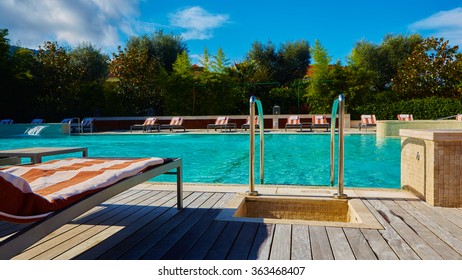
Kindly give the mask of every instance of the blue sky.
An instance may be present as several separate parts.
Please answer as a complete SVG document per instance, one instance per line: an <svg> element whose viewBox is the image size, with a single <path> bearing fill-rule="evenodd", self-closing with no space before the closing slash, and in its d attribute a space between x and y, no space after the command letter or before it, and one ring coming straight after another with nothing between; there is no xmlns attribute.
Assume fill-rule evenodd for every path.
<svg viewBox="0 0 462 280"><path fill-rule="evenodd" d="M206 46L213 55L220 46L232 63L242 60L254 41L265 42L271 41L277 46L288 41L307 40L312 46L317 38L326 49L334 61L338 59L344 62L357 41L366 40L375 43L380 43L385 34L403 34L418 33L424 36L442 36L449 40L452 46L462 44L462 0L389 0L385 1L365 0L328 0L320 1L298 0L199 0L193 1L171 0L2 0L0 4L0 27L9 29L10 43L36 49L47 40L57 41L63 45L75 46L80 42L90 42L108 53L116 50L118 45L124 46L127 39L132 35L149 34L161 29L165 32L181 35L187 44L192 61L196 62Z"/></svg>

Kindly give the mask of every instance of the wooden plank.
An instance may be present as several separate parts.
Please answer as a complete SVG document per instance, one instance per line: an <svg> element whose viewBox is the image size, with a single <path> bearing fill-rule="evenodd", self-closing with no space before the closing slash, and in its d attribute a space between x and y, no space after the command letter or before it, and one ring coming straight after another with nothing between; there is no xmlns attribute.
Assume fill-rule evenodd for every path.
<svg viewBox="0 0 462 280"><path fill-rule="evenodd" d="M394 202L389 200L378 200L376 207L381 203L381 209L384 215L386 215L388 220L390 224L396 231L419 256L421 259L428 260L440 260L443 258L432 248L418 235L414 229L410 228L408 224L405 222L404 218L408 215L403 212L404 216L397 214L394 210L399 211Z"/></svg>
<svg viewBox="0 0 462 280"><path fill-rule="evenodd" d="M82 238L86 237L85 232L109 219L114 216L127 210L129 206L122 204L138 198L145 193L137 191L135 195L119 200L120 204L114 205L109 205L105 208L95 215L89 215L84 224L73 225L67 226L63 229L59 229L51 233L46 237L44 241L40 241L34 246L13 258L14 259L43 259L47 260L55 257L67 250L74 244L79 244Z"/></svg>
<svg viewBox="0 0 462 280"><path fill-rule="evenodd" d="M349 243L342 228L326 227L326 229L331 246L335 261L336 260L355 260L355 255L354 255Z"/></svg>
<svg viewBox="0 0 462 280"><path fill-rule="evenodd" d="M275 224L259 224L255 239L250 252L248 259L253 260L268 260L270 255L271 249L271 244L274 236Z"/></svg>
<svg viewBox="0 0 462 280"><path fill-rule="evenodd" d="M239 233L244 223L236 222L228 222L227 226L224 229L219 237L212 246L207 254L204 259L211 260L222 260L226 259L227 255L233 244L235 239Z"/></svg>
<svg viewBox="0 0 462 280"><path fill-rule="evenodd" d="M422 222L426 227L450 246L454 249L457 253L462 254L462 240L460 240L460 236L462 236L461 229L452 223L447 220L442 216L429 208L424 202L408 201L408 204L400 204L400 206L407 211L412 215L418 220Z"/></svg>
<svg viewBox="0 0 462 280"><path fill-rule="evenodd" d="M136 224L136 230L124 239L119 241L116 245L109 250L97 259L115 259L122 258L122 256L131 250L135 246L150 234L165 223L176 216L178 214L178 210L172 207L172 202L170 199L168 202L160 206L151 213L147 221L140 224ZM185 205L191 206L189 205L195 200L201 193L192 193L185 197L184 201Z"/></svg>
<svg viewBox="0 0 462 280"><path fill-rule="evenodd" d="M30 247L29 249L58 236L82 224L89 223L93 219L115 209L128 201L133 197L137 197L140 191L131 189L111 198L103 204L97 206L84 213L73 220L67 224L61 227L48 235Z"/></svg>
<svg viewBox="0 0 462 280"><path fill-rule="evenodd" d="M90 247L72 258L75 259L91 260L100 258L114 247L139 229L159 216L175 205L175 200L176 194L173 192L162 192L152 197L150 203L141 207L139 211L135 212L131 215L119 222L119 224L123 225L123 228L117 227L110 227L91 238L99 241L99 243L95 246ZM91 241L87 239L87 243Z"/></svg>
<svg viewBox="0 0 462 280"><path fill-rule="evenodd" d="M270 254L270 260L290 260L291 254L291 236L292 226L288 224L276 224L275 229L272 246Z"/></svg>
<svg viewBox="0 0 462 280"><path fill-rule="evenodd" d="M201 260L205 258L210 249L216 241L221 235L226 226L227 226L228 222L218 221L214 221L207 230L202 236L182 259L189 260Z"/></svg>
<svg viewBox="0 0 462 280"><path fill-rule="evenodd" d="M309 226L310 241L312 250L312 254L313 260L334 260L334 256L332 251L325 227L315 226Z"/></svg>
<svg viewBox="0 0 462 280"><path fill-rule="evenodd" d="M368 242L375 255L376 255L379 260L398 260L397 256L384 239L382 235L380 234L378 230L366 229L361 229L361 231Z"/></svg>
<svg viewBox="0 0 462 280"><path fill-rule="evenodd" d="M292 225L292 229L291 260L312 260L311 249L309 231L309 227L304 225Z"/></svg>
<svg viewBox="0 0 462 280"><path fill-rule="evenodd" d="M413 216L408 212L403 209L399 204L406 204L406 201L401 201L398 203L395 201L383 201L386 206L397 215L419 236L423 239L423 243L429 246L440 256L444 259L461 259L462 256L459 254L437 236L432 232ZM412 208L409 209L413 210ZM415 251L418 252L418 250Z"/></svg>
<svg viewBox="0 0 462 280"><path fill-rule="evenodd" d="M394 229L389 223L382 215L386 216L381 209L382 205L377 199L366 199L368 200L363 200L364 204L368 207L371 212L384 228L384 230L379 230L379 232L387 242L396 254L399 259L408 260L420 260L419 256L415 253L412 249ZM377 205L379 209L374 208Z"/></svg>
<svg viewBox="0 0 462 280"><path fill-rule="evenodd" d="M247 259L257 232L259 224L257 223L244 223L244 224L241 230L228 254L227 259L230 260L243 260Z"/></svg>
<svg viewBox="0 0 462 280"><path fill-rule="evenodd" d="M352 249L356 259L361 260L374 260L378 258L376 256L370 247L367 241L362 234L360 230L361 229L353 228L345 228L343 229Z"/></svg>
<svg viewBox="0 0 462 280"><path fill-rule="evenodd" d="M86 239L59 256L55 259L81 259L86 257L88 259L94 259L111 248L114 243L123 236L117 234L121 232L126 231L128 227L139 221L154 211L157 207L156 203L167 195L162 194L158 194L135 205L131 205L129 210L114 217L109 220L105 221L106 228L99 230L95 228L90 229L94 234L94 235ZM175 198L175 193L172 192L170 196L166 196L171 199ZM153 217L149 217L150 220Z"/></svg>
<svg viewBox="0 0 462 280"><path fill-rule="evenodd" d="M212 195L198 208L185 220L174 228L159 242L154 246L149 249L140 259L154 260L159 259L179 240L183 237L186 233L190 229L208 212L219 201L223 194L215 193L208 193ZM219 213L213 213L216 215Z"/></svg>
<svg viewBox="0 0 462 280"><path fill-rule="evenodd" d="M120 259L131 260L138 259L142 257L147 251L159 242L174 228L181 223L186 219L200 206L211 196L211 193L194 193L190 196L194 196L195 199L190 203L188 208L186 208L179 212L174 213L174 215L160 225L151 225L150 227L144 228L144 233L140 241L135 245L128 251L120 257Z"/></svg>
<svg viewBox="0 0 462 280"><path fill-rule="evenodd" d="M213 208L208 211L201 218L191 229L168 250L161 258L166 260L179 259L183 259L210 227L216 217L221 211L221 207L229 201L235 195L230 193L225 193L218 203L213 206Z"/></svg>

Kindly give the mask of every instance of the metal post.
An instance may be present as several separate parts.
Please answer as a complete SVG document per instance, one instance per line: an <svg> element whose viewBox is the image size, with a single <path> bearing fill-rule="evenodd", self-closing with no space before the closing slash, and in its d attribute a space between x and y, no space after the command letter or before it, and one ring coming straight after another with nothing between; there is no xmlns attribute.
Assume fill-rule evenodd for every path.
<svg viewBox="0 0 462 280"><path fill-rule="evenodd" d="M249 131L250 135L250 149L249 154L250 152L249 161L250 159L249 166L249 181L250 190L246 194L254 196L259 194L256 190L255 192L254 174L254 170L255 150L255 99L256 99L253 95L250 99L250 127Z"/></svg>
<svg viewBox="0 0 462 280"><path fill-rule="evenodd" d="M338 169L338 193L334 194L334 198L344 199L347 198L347 195L343 193L344 183L344 116L345 102L345 98L343 94L340 94L339 97L339 146Z"/></svg>

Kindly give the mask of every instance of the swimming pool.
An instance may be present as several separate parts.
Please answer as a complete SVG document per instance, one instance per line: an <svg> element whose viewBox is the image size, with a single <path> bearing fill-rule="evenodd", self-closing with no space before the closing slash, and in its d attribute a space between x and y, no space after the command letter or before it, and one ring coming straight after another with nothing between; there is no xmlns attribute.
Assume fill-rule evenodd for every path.
<svg viewBox="0 0 462 280"><path fill-rule="evenodd" d="M249 172L249 136L242 134L179 134L96 135L70 136L52 138L38 137L18 137L1 139L0 149L7 149L33 147L65 147L74 146L89 147L89 156L116 157L179 157L183 159L185 182L229 184L248 184ZM266 134L265 139L265 184L303 185L324 186L329 184L329 146L330 136L326 134L311 135L303 134ZM372 135L345 135L345 177L344 182L346 187L367 187L400 188L400 139L378 138ZM155 181L173 181L174 179L167 175L162 175ZM259 159L257 150L256 165L256 181L259 181L258 165ZM68 154L44 159L69 157Z"/></svg>

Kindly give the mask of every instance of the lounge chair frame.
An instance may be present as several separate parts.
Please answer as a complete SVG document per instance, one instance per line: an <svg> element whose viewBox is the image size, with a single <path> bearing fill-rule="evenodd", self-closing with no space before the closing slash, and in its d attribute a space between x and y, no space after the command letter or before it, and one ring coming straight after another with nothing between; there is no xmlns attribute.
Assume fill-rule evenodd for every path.
<svg viewBox="0 0 462 280"><path fill-rule="evenodd" d="M169 129L172 133L174 129L183 129L183 132L186 132L186 130L184 126L182 125L184 120L182 117L180 119L179 117L180 124L172 124L173 120L175 120L175 118L172 118L171 122L168 124L162 124L160 125L160 129ZM176 119L178 119L177 117Z"/></svg>
<svg viewBox="0 0 462 280"><path fill-rule="evenodd" d="M325 131L328 132L330 127L330 123L327 122L327 118L328 117L322 116L321 116L326 122L324 123L316 123L315 120L316 116L312 116L312 120L311 129L313 130L317 128L325 128Z"/></svg>
<svg viewBox="0 0 462 280"><path fill-rule="evenodd" d="M160 124L156 123L155 122L157 122L157 118L155 118L155 121L153 124L135 124L130 126L130 131L132 134L133 129L141 128L143 130L143 134L144 132L148 132L148 129L151 133L154 129L155 130L158 132L160 132Z"/></svg>
<svg viewBox="0 0 462 280"><path fill-rule="evenodd" d="M0 260L10 259L37 242L44 237L84 213L107 200L129 189L154 177L164 174L176 174L177 186L177 210L183 209L183 192L182 169L182 160L178 158L170 162L155 166L143 172L120 181L89 196L65 208L55 212L51 215L26 227L8 238L0 242ZM177 170L172 172L175 168Z"/></svg>

